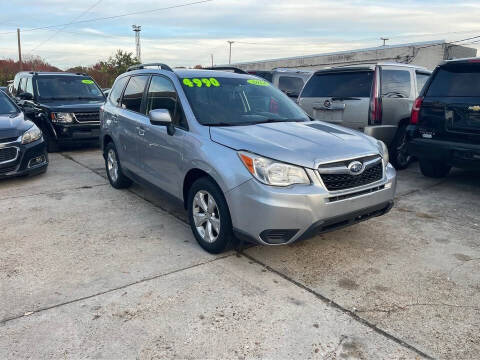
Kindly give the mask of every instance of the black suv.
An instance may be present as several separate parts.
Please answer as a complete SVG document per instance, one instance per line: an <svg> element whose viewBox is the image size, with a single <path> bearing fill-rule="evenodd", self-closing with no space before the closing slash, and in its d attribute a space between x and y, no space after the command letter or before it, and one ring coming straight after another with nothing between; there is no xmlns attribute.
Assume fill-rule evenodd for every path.
<svg viewBox="0 0 480 360"><path fill-rule="evenodd" d="M410 125L408 129L410 140L408 146L409 153L419 159L421 171L425 176L438 178L446 176L449 172L452 166L470 169L480 169L480 58L472 58L447 61L437 67L415 102L412 111Z"/></svg>
<svg viewBox="0 0 480 360"><path fill-rule="evenodd" d="M31 119L42 131L47 143L49 152L58 151L61 145L89 141L98 141L99 133L99 115L100 107L105 101L104 94L94 80L86 74L76 73L48 72L19 72L15 77L12 89L12 95L27 118Z"/></svg>

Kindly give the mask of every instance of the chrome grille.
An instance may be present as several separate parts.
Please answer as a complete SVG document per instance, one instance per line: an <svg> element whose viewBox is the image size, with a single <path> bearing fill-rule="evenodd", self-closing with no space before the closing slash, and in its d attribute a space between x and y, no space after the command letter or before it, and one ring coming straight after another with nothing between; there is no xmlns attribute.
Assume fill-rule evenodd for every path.
<svg viewBox="0 0 480 360"><path fill-rule="evenodd" d="M5 163L12 161L13 161L17 158L18 150L16 147L8 147L6 148L0 148L0 164Z"/></svg>
<svg viewBox="0 0 480 360"><path fill-rule="evenodd" d="M95 112L84 112L74 113L76 120L80 123L99 123L99 111Z"/></svg>
<svg viewBox="0 0 480 360"><path fill-rule="evenodd" d="M383 165L382 158L378 155L321 165L318 168L318 172L327 190L332 191L336 191L350 189L374 183L381 180L383 177ZM352 161L358 161L363 164L364 170L359 174L353 174L349 171L348 166Z"/></svg>

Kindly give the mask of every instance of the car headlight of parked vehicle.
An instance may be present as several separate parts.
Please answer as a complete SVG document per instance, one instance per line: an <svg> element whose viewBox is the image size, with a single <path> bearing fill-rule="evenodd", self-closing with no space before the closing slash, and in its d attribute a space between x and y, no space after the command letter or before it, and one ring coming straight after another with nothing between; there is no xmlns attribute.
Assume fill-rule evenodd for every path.
<svg viewBox="0 0 480 360"><path fill-rule="evenodd" d="M380 151L380 153L384 161L385 166L387 166L389 162L389 153L388 148L384 142L380 140L377 140Z"/></svg>
<svg viewBox="0 0 480 360"><path fill-rule="evenodd" d="M52 113L51 116L52 122L57 123L62 123L66 124L73 123L75 120L75 115L72 113L66 113L61 112L57 113Z"/></svg>
<svg viewBox="0 0 480 360"><path fill-rule="evenodd" d="M295 184L310 184L310 179L303 168L274 160L262 157L258 155L242 151L238 153L240 158L247 169L255 178L266 185L279 186L287 186Z"/></svg>
<svg viewBox="0 0 480 360"><path fill-rule="evenodd" d="M35 141L41 138L42 137L42 133L40 129L35 125L32 126L32 127L25 132L22 136L22 144L27 144Z"/></svg>

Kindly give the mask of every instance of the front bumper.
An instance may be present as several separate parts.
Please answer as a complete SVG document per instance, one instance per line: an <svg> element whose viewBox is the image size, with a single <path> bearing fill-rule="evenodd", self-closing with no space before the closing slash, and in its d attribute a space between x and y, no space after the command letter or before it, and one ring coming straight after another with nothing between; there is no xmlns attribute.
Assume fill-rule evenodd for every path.
<svg viewBox="0 0 480 360"><path fill-rule="evenodd" d="M70 124L72 125L52 124L56 140L61 143L70 143L86 141L98 141L100 134L100 124Z"/></svg>
<svg viewBox="0 0 480 360"><path fill-rule="evenodd" d="M40 139L29 144L22 145L20 137L17 141L9 143L0 143L0 149L13 147L18 149L18 154L15 160L0 164L0 178L28 175L33 175L45 172L48 166L48 156L46 144L43 138Z"/></svg>
<svg viewBox="0 0 480 360"><path fill-rule="evenodd" d="M284 188L264 185L253 179L246 182L225 194L229 206L234 230L236 235L266 245L274 245L287 244L320 233L330 231L362 221L374 216L379 216L389 211L392 207L396 186L396 173L392 166L388 165L381 181L352 189L336 191L330 191L326 190L316 172L312 170L307 170L313 183L309 185L297 185Z"/></svg>
<svg viewBox="0 0 480 360"><path fill-rule="evenodd" d="M426 159L441 162L453 166L466 169L480 169L480 145L431 139L415 138L408 143L408 150L409 154L420 159Z"/></svg>

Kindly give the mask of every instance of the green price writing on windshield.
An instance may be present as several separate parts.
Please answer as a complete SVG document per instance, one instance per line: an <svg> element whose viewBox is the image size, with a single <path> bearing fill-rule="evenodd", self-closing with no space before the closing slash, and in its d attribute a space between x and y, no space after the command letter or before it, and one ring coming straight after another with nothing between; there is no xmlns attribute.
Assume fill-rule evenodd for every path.
<svg viewBox="0 0 480 360"><path fill-rule="evenodd" d="M94 81L93 80L85 79L81 81L83 82L81 83L88 84L94 84Z"/></svg>
<svg viewBox="0 0 480 360"><path fill-rule="evenodd" d="M254 79L251 79L246 81L250 84L251 84L259 86L269 86L269 83L267 81Z"/></svg>
<svg viewBox="0 0 480 360"><path fill-rule="evenodd" d="M203 87L201 86L209 87L213 86L216 87L220 86L220 84L218 80L214 78L194 78L192 79L186 78L183 79L183 84L189 87Z"/></svg>

